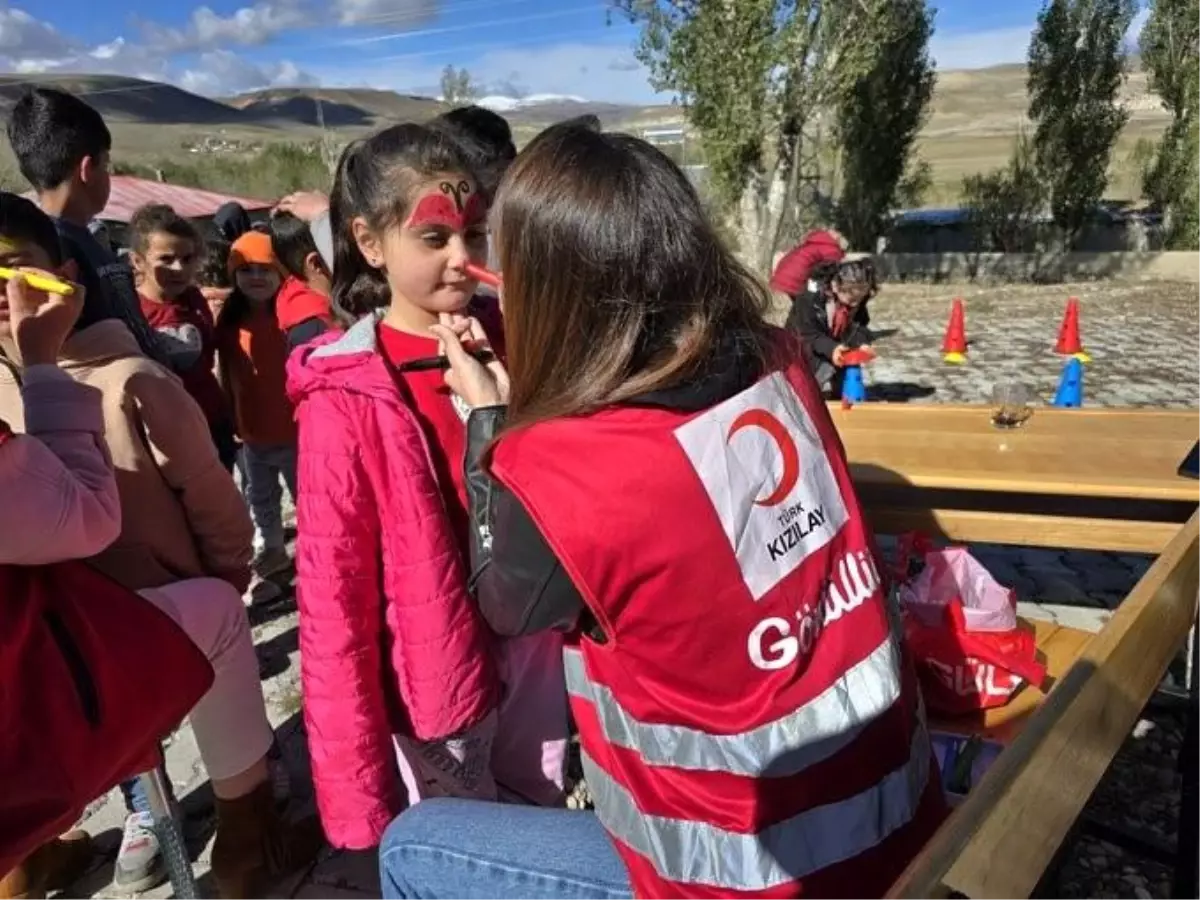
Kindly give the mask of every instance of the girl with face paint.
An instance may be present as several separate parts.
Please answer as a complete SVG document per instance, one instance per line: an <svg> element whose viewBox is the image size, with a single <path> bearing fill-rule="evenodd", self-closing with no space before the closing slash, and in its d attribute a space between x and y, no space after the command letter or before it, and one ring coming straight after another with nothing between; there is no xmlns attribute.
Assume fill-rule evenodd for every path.
<svg viewBox="0 0 1200 900"><path fill-rule="evenodd" d="M487 263L487 201L457 141L439 129L400 124L348 147L339 164L329 209L334 245L333 307L347 331L322 336L298 349L289 359L289 393L296 406L300 437L297 563L303 686L318 805L328 838L337 846L358 849L375 846L390 818L404 806L433 795L561 803L567 717L560 636L552 634L502 641L490 635L477 612L468 572L469 523L464 470L467 406L445 385L442 347L431 328L442 324L473 340L477 351L503 356L501 318L496 300L479 297L467 267Z"/></svg>

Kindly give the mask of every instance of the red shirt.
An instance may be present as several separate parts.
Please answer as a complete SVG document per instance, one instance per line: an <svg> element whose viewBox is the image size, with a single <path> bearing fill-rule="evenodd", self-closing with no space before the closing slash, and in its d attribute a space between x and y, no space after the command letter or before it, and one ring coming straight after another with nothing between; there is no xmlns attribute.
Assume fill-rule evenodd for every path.
<svg viewBox="0 0 1200 900"><path fill-rule="evenodd" d="M139 295L141 311L153 329L176 329L186 325L194 326L200 335L201 345L200 356L190 367L178 373L185 387L201 408L210 426L227 421L229 417L226 401L214 372L216 346L213 315L204 297L198 289L190 288L175 300L158 302Z"/></svg>
<svg viewBox="0 0 1200 900"><path fill-rule="evenodd" d="M456 409L452 390L446 385L442 369L397 373L396 380L423 428L429 447L445 507L465 561L469 548L469 519L464 467L466 446L465 403L462 416ZM380 350L392 368L405 362L439 355L437 339L413 335L382 324L377 328ZM503 338L498 308L494 300L478 297L472 302L478 306L470 311L481 321L495 351L503 357Z"/></svg>

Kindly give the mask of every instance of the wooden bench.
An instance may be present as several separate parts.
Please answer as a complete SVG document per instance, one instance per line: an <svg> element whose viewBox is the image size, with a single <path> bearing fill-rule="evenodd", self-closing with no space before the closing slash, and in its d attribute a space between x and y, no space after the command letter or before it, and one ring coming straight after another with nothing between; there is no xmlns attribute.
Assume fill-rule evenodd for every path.
<svg viewBox="0 0 1200 900"><path fill-rule="evenodd" d="M855 484L874 529L881 534L919 531L951 540L1156 554L1163 550L1200 503L1200 485L1176 472L1200 433L1200 416L1196 411L1038 408L1023 427L1011 430L995 429L987 406L864 404L848 409L830 403L830 412L845 447Z"/></svg>
<svg viewBox="0 0 1200 900"><path fill-rule="evenodd" d="M1176 472L1200 431L1197 411L1038 408L1022 429L1000 430L991 425L989 407L867 404L847 409L832 403L829 408L849 457L852 475L874 529L880 533L918 532L953 541L1145 553L1160 557L1098 636L1037 626L1039 644L1056 679L1048 697L1027 689L1007 707L970 722L933 722L936 728L984 735L1007 745L985 777L892 890L892 896L1029 896L1043 876L1095 787L1157 686L1195 619L1197 592L1197 509L1200 485ZM1179 847L1186 859L1176 889L1196 896L1196 772L1185 766L1185 799ZM1186 755L1196 758L1195 664L1191 680Z"/></svg>
<svg viewBox="0 0 1200 900"><path fill-rule="evenodd" d="M1200 513L1194 513L1163 549L1161 554L1099 633L1079 646L1077 657L1057 679L1044 699L1034 695L1022 701L1032 708L1011 717L1014 728L1010 743L892 888L890 897L945 897L954 892L971 897L1030 897L1182 645L1195 619L1200 578ZM1184 746L1184 802L1181 808L1176 896L1196 896L1196 723L1193 709Z"/></svg>

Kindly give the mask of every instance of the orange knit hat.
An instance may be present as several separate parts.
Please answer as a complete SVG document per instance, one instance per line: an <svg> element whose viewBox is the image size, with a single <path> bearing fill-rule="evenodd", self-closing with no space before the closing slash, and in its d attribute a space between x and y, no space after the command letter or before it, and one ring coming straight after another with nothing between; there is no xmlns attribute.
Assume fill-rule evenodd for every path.
<svg viewBox="0 0 1200 900"><path fill-rule="evenodd" d="M228 262L228 271L231 277L241 268L248 265L265 265L278 268L278 263L273 251L270 235L261 232L249 231L242 235L231 245Z"/></svg>

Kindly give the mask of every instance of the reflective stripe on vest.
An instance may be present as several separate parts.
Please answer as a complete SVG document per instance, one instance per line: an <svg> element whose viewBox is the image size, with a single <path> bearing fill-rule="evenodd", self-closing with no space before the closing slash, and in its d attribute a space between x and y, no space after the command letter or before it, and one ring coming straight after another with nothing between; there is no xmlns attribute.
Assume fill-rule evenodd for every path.
<svg viewBox="0 0 1200 900"><path fill-rule="evenodd" d="M564 650L567 692L592 704L607 743L636 751L647 765L693 770L725 772L747 777L780 777L795 774L839 752L853 740L861 729L889 709L901 696L900 655L894 639L889 635L873 652L852 667L822 693L784 717L739 734L716 735L685 726L649 723L638 720L618 702L610 688L589 679L580 650L571 647Z"/></svg>
<svg viewBox="0 0 1200 900"><path fill-rule="evenodd" d="M761 891L796 880L872 849L914 817L924 792L930 769L930 744L923 722L914 733L907 762L865 791L841 801L817 807L751 834L729 831L707 823L642 813L629 791L592 760L586 752L581 754L585 778L600 820L613 837L649 861L662 878L679 883L704 884L735 891Z"/></svg>

